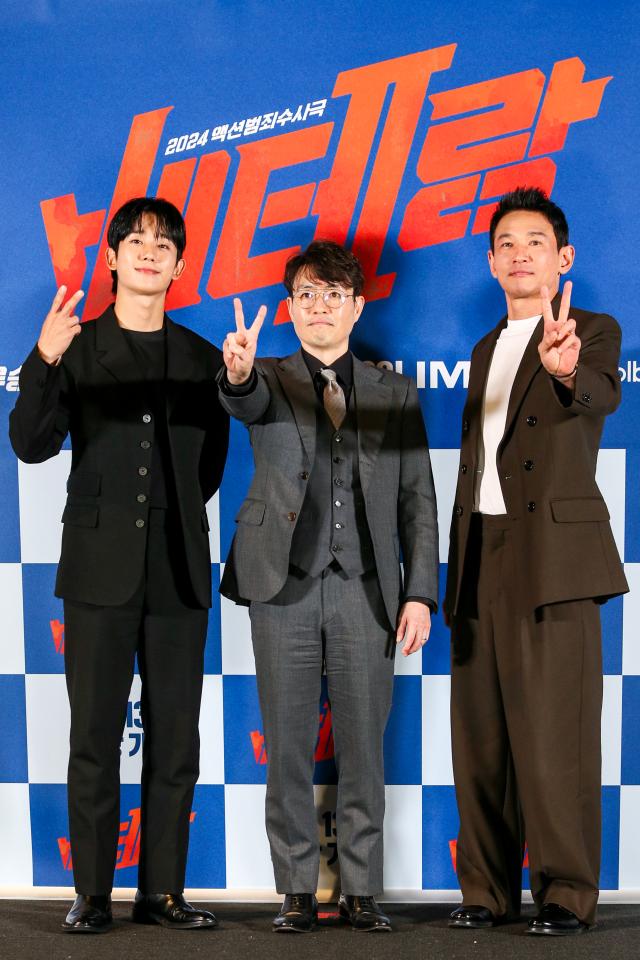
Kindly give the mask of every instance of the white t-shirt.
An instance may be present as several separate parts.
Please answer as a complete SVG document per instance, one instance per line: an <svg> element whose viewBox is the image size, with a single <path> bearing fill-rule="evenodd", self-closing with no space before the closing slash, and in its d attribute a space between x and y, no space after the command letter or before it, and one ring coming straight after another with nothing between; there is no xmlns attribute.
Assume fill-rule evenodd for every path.
<svg viewBox="0 0 640 960"><path fill-rule="evenodd" d="M474 509L484 514L497 515L507 513L499 478L496 460L498 446L503 438L510 395L517 371L532 334L541 318L538 316L507 322L507 326L500 335L496 343L487 379L482 410L482 431L478 453L478 464Z"/></svg>

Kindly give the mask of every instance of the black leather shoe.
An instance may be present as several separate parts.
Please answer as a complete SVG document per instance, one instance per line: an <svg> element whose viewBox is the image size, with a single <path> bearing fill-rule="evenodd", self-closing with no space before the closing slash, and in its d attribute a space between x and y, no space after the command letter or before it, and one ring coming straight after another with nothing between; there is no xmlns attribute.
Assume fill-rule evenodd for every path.
<svg viewBox="0 0 640 960"><path fill-rule="evenodd" d="M496 917L492 911L485 907L480 905L462 905L453 911L450 915L448 921L448 926L456 928L480 928L491 927L496 924Z"/></svg>
<svg viewBox="0 0 640 960"><path fill-rule="evenodd" d="M354 930L371 932L369 931L391 932L392 928L390 918L386 916L372 896L354 896L341 894L338 903L339 913L342 918L349 921Z"/></svg>
<svg viewBox="0 0 640 960"><path fill-rule="evenodd" d="M527 932L529 934L564 936L577 934L585 932L589 929L588 925L580 920L573 912L555 903L545 903L540 910L538 916L529 922Z"/></svg>
<svg viewBox="0 0 640 960"><path fill-rule="evenodd" d="M212 929L218 927L218 922L214 914L208 911L195 908L186 901L182 893L166 894L144 894L137 890L131 919L136 923L149 924L159 924L165 927L178 930L195 929Z"/></svg>
<svg viewBox="0 0 640 960"><path fill-rule="evenodd" d="M285 895L284 901L278 915L274 918L272 926L275 932L311 932L317 923L318 903L314 894L303 893L305 894L289 894Z"/></svg>
<svg viewBox="0 0 640 960"><path fill-rule="evenodd" d="M105 933L113 926L110 895L98 895L92 896L79 894L65 920L61 925L63 930L68 933Z"/></svg>

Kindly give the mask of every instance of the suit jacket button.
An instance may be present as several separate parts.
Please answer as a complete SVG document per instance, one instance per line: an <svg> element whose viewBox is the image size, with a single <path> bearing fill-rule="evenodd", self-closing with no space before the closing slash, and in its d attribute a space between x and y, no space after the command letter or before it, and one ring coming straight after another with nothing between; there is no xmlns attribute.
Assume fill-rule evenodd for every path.
<svg viewBox="0 0 640 960"><path fill-rule="evenodd" d="M150 423L152 418L150 414L147 413L143 414L142 419L143 423L148 424Z"/></svg>
<svg viewBox="0 0 640 960"><path fill-rule="evenodd" d="M139 443L141 448L146 450L150 448L151 446L151 442L147 440L143 440Z"/></svg>
<svg viewBox="0 0 640 960"><path fill-rule="evenodd" d="M523 465L525 470L529 471L533 470L534 466L534 462L532 460L528 459L524 461Z"/></svg>
<svg viewBox="0 0 640 960"><path fill-rule="evenodd" d="M297 513L292 511L287 514L287 519L292 522L294 522L295 521L297 517Z"/></svg>
<svg viewBox="0 0 640 960"><path fill-rule="evenodd" d="M462 464L460 468L460 470L462 474L466 474L467 472L467 466L466 464Z"/></svg>
<svg viewBox="0 0 640 960"><path fill-rule="evenodd" d="M530 501L527 505L527 510L531 513L535 511L536 507L536 503L534 501Z"/></svg>
<svg viewBox="0 0 640 960"><path fill-rule="evenodd" d="M592 397L590 393L586 392L582 394L582 401L587 404L591 403Z"/></svg>
<svg viewBox="0 0 640 960"><path fill-rule="evenodd" d="M148 474L148 468L144 466L142 466L138 468L138 472L139 476L144 477Z"/></svg>
<svg viewBox="0 0 640 960"><path fill-rule="evenodd" d="M463 507L459 505L455 507L455 515L460 518L463 514Z"/></svg>
<svg viewBox="0 0 640 960"><path fill-rule="evenodd" d="M304 471L300 473L299 474L299 478L303 480L307 480L309 477L309 473L310 472Z"/></svg>
<svg viewBox="0 0 640 960"><path fill-rule="evenodd" d="M534 427L537 423L537 418L535 415L531 415L526 418L526 422L530 427Z"/></svg>
<svg viewBox="0 0 640 960"><path fill-rule="evenodd" d="M336 443L341 443L343 439L342 435L340 434L336 434L334 437L334 439Z"/></svg>
<svg viewBox="0 0 640 960"><path fill-rule="evenodd" d="M145 503L147 499L146 495L142 493L139 493L136 498L138 503Z"/></svg>
<svg viewBox="0 0 640 960"><path fill-rule="evenodd" d="M136 527L139 528L143 528L145 525L145 521L142 519L137 519L136 522Z"/></svg>
<svg viewBox="0 0 640 960"><path fill-rule="evenodd" d="M469 422L467 419L463 419L462 429L464 433L468 432L469 428Z"/></svg>

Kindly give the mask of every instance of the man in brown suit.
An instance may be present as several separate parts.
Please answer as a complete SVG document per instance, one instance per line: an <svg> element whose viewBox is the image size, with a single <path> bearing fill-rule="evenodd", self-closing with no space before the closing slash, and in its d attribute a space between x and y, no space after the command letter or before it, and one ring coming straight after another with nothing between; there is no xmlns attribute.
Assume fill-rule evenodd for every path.
<svg viewBox="0 0 640 960"><path fill-rule="evenodd" d="M445 613L452 628L452 750L460 826L456 866L464 902L449 918L450 927L484 928L520 912L524 840L528 843L531 887L539 915L529 923L528 933L563 935L584 932L595 922L600 860L601 727L602 679L599 604L628 589L609 523L609 513L594 479L604 417L615 410L621 398L618 371L620 328L611 316L570 308L571 283L559 294L560 275L568 273L575 258L564 213L537 188L520 188L501 199L491 220L489 266L506 295L507 316L474 347L468 393L463 415L460 469L452 519Z"/></svg>

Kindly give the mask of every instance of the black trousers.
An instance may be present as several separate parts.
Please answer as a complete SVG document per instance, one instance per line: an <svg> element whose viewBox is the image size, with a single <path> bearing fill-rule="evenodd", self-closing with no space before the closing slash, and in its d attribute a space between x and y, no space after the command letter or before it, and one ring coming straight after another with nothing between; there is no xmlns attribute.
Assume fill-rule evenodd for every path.
<svg viewBox="0 0 640 960"><path fill-rule="evenodd" d="M452 626L453 649L451 701L453 766L460 820L457 854L457 872L465 905L484 905L497 914L518 914L520 906L524 841L528 844L531 890L537 906L549 901L566 907L587 923L595 922L600 861L600 815L602 670L599 607L592 599L558 603L527 611L517 608L518 559L512 548L511 523L508 518L474 515L465 566L460 608Z"/></svg>
<svg viewBox="0 0 640 960"><path fill-rule="evenodd" d="M184 886L190 814L194 788L199 774L199 719L208 610L197 606L182 572L179 536L168 511L150 510L145 572L130 601L119 607L105 607L65 601L65 669L71 712L68 794L71 845L76 892L91 895L108 894L112 887L119 831L120 750L136 653L141 681L141 711L144 734L142 769L141 829L139 888L146 893L181 892Z"/></svg>

